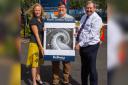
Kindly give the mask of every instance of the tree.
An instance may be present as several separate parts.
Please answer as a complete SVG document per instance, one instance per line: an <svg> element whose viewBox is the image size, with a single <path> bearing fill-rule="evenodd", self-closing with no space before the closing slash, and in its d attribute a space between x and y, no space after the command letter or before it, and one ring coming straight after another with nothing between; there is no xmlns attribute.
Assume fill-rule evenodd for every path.
<svg viewBox="0 0 128 85"><path fill-rule="evenodd" d="M85 3L89 0L70 0L69 3L71 9L81 8L84 7ZM107 9L107 0L91 0L94 1L96 3L98 8L105 10Z"/></svg>
<svg viewBox="0 0 128 85"><path fill-rule="evenodd" d="M25 11L29 9L32 5L39 2L39 0L21 0L21 8L25 10Z"/></svg>
<svg viewBox="0 0 128 85"><path fill-rule="evenodd" d="M106 10L107 8L107 0L93 0L98 6L99 10L100 9Z"/></svg>
<svg viewBox="0 0 128 85"><path fill-rule="evenodd" d="M21 30L21 37L23 34L23 37L29 36L30 35L30 31L28 23L29 19L28 21L29 16L26 12L30 9L31 9L31 8L36 2L37 4L39 0L21 0L21 4L20 2L21 6L21 8L22 14L21 14L23 18L22 17L22 21L25 21L22 23L22 27L20 27L24 29Z"/></svg>

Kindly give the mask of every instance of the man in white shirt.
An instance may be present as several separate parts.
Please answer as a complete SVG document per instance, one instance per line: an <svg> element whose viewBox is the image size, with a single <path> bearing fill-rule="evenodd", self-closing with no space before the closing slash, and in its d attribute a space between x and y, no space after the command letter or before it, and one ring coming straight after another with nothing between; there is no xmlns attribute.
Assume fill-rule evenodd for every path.
<svg viewBox="0 0 128 85"><path fill-rule="evenodd" d="M96 60L97 52L99 47L100 37L100 30L102 26L102 20L99 15L95 12L96 8L96 6L92 1L88 1L86 4L85 8L86 14L84 15L83 16L80 21L80 27L79 31L77 35L77 39L78 43L76 45L76 49L79 50L81 58L81 75L82 85L88 85L88 78L90 78L90 85L98 85L98 79L96 67Z"/></svg>

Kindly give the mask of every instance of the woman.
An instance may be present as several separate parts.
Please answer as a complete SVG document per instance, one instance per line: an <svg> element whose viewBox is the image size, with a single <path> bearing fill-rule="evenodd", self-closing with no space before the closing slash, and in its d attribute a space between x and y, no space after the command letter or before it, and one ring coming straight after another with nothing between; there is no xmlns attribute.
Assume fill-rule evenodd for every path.
<svg viewBox="0 0 128 85"><path fill-rule="evenodd" d="M33 85L37 85L37 82L41 84L43 84L43 82L41 80L40 76L39 65L42 63L39 61L43 60L40 58L42 57L44 53L43 52L43 43L42 45L43 41L43 35L44 31L43 33L44 23L44 18L42 17L44 13L42 6L39 4L35 4L33 8L33 16L31 20L30 21L30 26L31 34L29 47L28 52L27 66L31 66L32 75Z"/></svg>

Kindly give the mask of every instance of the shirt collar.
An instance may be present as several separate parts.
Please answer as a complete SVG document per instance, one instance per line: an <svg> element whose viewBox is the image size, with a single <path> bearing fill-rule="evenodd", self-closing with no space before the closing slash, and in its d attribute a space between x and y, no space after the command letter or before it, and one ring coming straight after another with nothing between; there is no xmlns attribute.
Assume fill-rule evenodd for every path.
<svg viewBox="0 0 128 85"><path fill-rule="evenodd" d="M90 18L96 14L96 12L92 13L89 17ZM86 16L87 18L87 13Z"/></svg>
<svg viewBox="0 0 128 85"><path fill-rule="evenodd" d="M59 15L58 18L64 18L68 15L66 13L65 15L61 17Z"/></svg>

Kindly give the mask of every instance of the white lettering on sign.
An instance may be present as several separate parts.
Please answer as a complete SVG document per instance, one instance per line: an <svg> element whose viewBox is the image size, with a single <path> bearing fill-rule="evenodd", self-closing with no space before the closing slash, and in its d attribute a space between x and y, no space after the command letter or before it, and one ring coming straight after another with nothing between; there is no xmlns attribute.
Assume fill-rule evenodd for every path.
<svg viewBox="0 0 128 85"><path fill-rule="evenodd" d="M65 57L57 56L53 56L53 59L58 59L65 60Z"/></svg>

